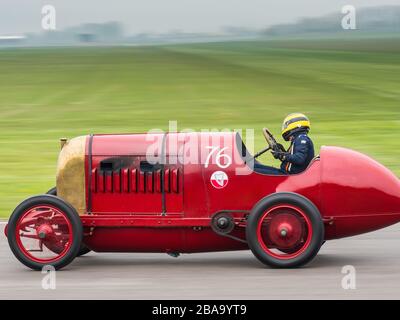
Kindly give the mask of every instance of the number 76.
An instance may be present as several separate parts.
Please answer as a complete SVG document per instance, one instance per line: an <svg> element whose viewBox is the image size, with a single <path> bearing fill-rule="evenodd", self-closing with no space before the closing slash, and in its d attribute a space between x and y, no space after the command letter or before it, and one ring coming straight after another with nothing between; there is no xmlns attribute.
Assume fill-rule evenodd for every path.
<svg viewBox="0 0 400 320"><path fill-rule="evenodd" d="M206 149L211 150L208 155L205 162L205 168L209 168L208 167L212 158L215 153L216 155L216 165L220 168L225 169L231 165L232 161L231 157L228 155L222 153L229 147L225 147L221 149L217 146L207 146ZM223 159L225 159L225 164L221 164Z"/></svg>

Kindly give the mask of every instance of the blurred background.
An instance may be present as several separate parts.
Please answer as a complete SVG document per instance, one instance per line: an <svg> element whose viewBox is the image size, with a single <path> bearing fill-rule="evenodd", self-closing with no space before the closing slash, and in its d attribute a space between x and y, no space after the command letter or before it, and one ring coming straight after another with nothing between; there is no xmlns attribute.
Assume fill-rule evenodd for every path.
<svg viewBox="0 0 400 320"><path fill-rule="evenodd" d="M345 1L305 0L301 1L227 0L160 0L68 1L2 0L0 6L0 217L8 217L16 205L27 196L44 193L55 185L55 172L60 138L95 133L146 132L153 128L167 129L169 120L178 120L178 129L191 128L195 129L254 128L256 135L256 150L265 147L260 128L269 127L281 141L280 132L281 121L290 112L301 112L308 115L312 124L311 136L317 145L335 145L349 147L368 154L400 176L400 6L397 1L381 0L351 1L356 10L356 29L345 30L342 26L342 6L350 4ZM41 11L46 4L55 8L55 29L45 29L49 11ZM278 165L269 154L261 159L265 163Z"/></svg>

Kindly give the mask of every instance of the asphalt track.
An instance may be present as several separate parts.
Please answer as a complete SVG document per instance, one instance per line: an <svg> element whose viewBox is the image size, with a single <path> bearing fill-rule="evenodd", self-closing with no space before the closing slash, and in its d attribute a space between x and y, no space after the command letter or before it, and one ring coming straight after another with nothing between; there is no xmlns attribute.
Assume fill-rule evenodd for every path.
<svg viewBox="0 0 400 320"><path fill-rule="evenodd" d="M3 230L5 224L0 224L0 299L164 299L343 299L400 299L400 224L376 232L356 237L327 242L313 262L306 267L300 269L280 270L265 268L255 259L249 251L236 252L183 255L178 258L173 258L163 254L131 254L91 253L74 261L71 265L56 273L56 290L43 290L42 285L43 274L28 269L17 261L10 251ZM342 289L342 268L346 265L353 265L356 271L356 289Z"/></svg>

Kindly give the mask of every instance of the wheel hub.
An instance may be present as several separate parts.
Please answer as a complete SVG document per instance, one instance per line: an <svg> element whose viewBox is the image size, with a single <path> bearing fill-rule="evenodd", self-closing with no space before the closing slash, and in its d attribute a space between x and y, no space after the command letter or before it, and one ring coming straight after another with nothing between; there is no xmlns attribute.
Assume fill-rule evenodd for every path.
<svg viewBox="0 0 400 320"><path fill-rule="evenodd" d="M48 224L41 224L37 229L37 234L39 238L43 240L48 238L54 234L53 228Z"/></svg>
<svg viewBox="0 0 400 320"><path fill-rule="evenodd" d="M229 221L226 217L222 217L218 219L217 222L218 226L222 229L226 229L228 227Z"/></svg>
<svg viewBox="0 0 400 320"><path fill-rule="evenodd" d="M293 235L293 225L287 222L283 222L277 226L276 232L279 233L276 235L279 235L282 239L287 238L285 239L292 237Z"/></svg>
<svg viewBox="0 0 400 320"><path fill-rule="evenodd" d="M273 245L275 245L278 249L281 248L285 249L293 247L299 244L301 240L303 232L303 226L301 220L296 216L289 213L278 213L271 218L270 224L268 229L269 236Z"/></svg>

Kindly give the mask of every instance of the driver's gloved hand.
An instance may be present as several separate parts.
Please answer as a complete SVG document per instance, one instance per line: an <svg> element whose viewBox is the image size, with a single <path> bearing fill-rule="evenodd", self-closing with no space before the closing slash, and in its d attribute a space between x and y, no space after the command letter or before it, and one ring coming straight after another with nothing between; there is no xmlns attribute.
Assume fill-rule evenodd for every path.
<svg viewBox="0 0 400 320"><path fill-rule="evenodd" d="M275 159L279 159L279 152L271 151L272 154Z"/></svg>
<svg viewBox="0 0 400 320"><path fill-rule="evenodd" d="M279 150L281 152L286 152L286 151L282 144L278 143L277 144L277 150Z"/></svg>
<svg viewBox="0 0 400 320"><path fill-rule="evenodd" d="M283 161L285 160L287 155L289 154L285 152L275 151L271 151L271 152L275 159L280 159L278 160Z"/></svg>

